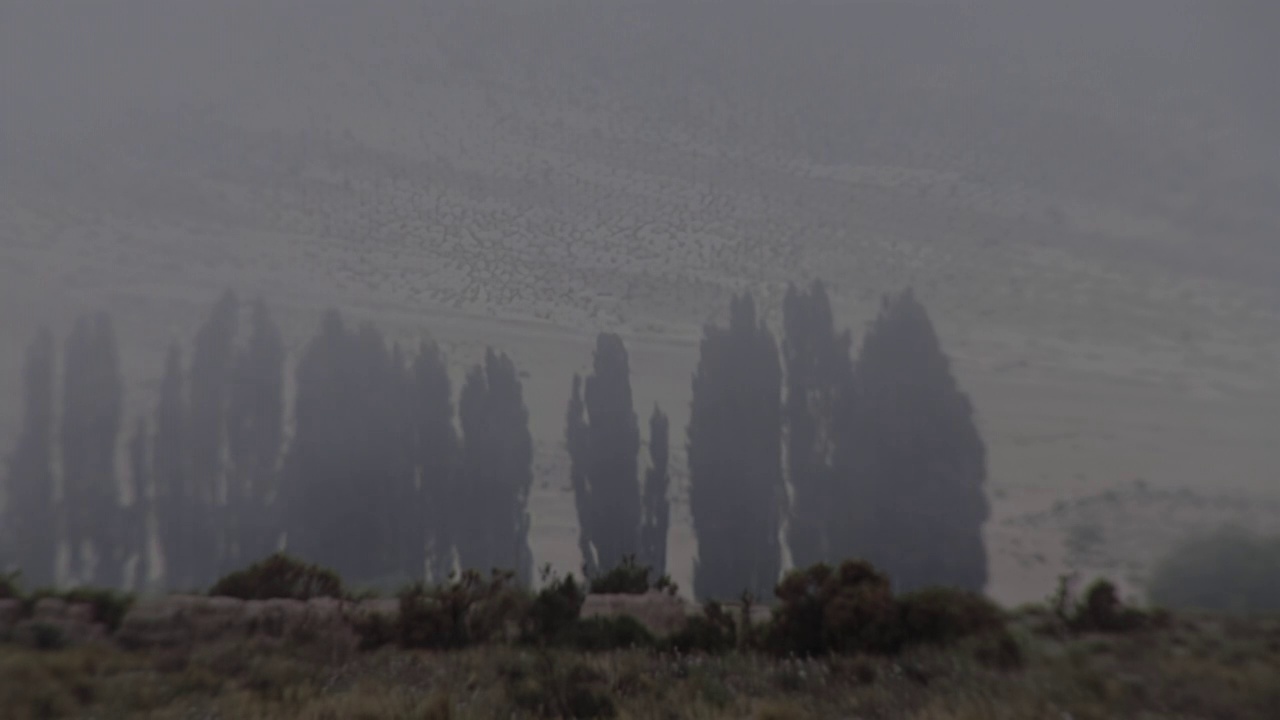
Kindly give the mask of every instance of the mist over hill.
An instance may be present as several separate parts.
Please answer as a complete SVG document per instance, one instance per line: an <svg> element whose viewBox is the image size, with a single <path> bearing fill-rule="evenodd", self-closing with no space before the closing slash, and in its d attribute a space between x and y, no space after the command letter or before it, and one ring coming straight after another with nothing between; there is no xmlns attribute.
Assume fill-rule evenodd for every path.
<svg viewBox="0 0 1280 720"><path fill-rule="evenodd" d="M534 507L534 553L571 566L574 531L559 434L570 374L588 363L595 330L617 330L630 340L638 406L661 402L682 434L699 329L735 290L752 289L774 324L787 281L825 280L841 322L861 331L882 293L911 285L929 305L975 403L991 450L993 588L1009 597L1043 589L1064 556L1057 520L1037 536L1032 519L1063 497L1087 497L1133 479L1205 492L1276 496L1280 407L1280 155L1274 3L1179 0L678 2L294 1L31 3L0 5L0 437L7 449L17 428L22 347L42 324L63 330L85 309L110 309L118 319L128 408L153 407L167 344L185 335L224 286L273 303L294 353L330 304L376 320L395 337L437 336L458 373L490 343L508 350L529 373L526 389L538 462ZM692 537L677 506L672 554ZM683 448L673 447L674 491L682 493ZM1247 504L1230 518L1252 523Z"/></svg>

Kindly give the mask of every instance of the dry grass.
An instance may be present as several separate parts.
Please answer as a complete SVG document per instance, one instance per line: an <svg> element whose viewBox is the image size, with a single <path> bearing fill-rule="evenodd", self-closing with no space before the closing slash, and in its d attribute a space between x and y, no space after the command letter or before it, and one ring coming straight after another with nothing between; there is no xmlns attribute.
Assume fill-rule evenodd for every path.
<svg viewBox="0 0 1280 720"><path fill-rule="evenodd" d="M620 718L752 718L759 720L844 717L925 720L1000 720L1136 718L1185 718L1271 720L1280 704L1280 620L1226 620L1204 616L1180 619L1168 629L1118 636L1086 636L1062 641L1014 628L1026 661L1020 670L999 669L981 661L978 642L961 643L948 650L915 650L893 659L860 657L815 661L779 660L750 655L676 657L641 651L583 654L489 646L445 653L392 650L341 654L309 644L268 643L212 644L175 652L135 654L102 644L47 652L0 645L0 704L6 718L253 718L462 720L504 717L614 716Z"/></svg>

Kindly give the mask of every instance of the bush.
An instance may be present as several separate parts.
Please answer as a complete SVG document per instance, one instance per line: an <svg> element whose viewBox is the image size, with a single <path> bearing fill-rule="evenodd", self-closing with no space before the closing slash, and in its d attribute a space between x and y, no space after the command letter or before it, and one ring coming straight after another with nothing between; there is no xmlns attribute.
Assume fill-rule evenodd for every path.
<svg viewBox="0 0 1280 720"><path fill-rule="evenodd" d="M0 600L9 599L22 599L22 594L20 584L20 570L7 573L0 573Z"/></svg>
<svg viewBox="0 0 1280 720"><path fill-rule="evenodd" d="M1072 618L1071 629L1080 632L1093 632L1114 633L1134 631L1148 626L1148 615L1137 608L1126 607L1120 599L1115 585L1107 580L1101 579L1094 582L1086 591L1083 601L1078 604L1076 611Z"/></svg>
<svg viewBox="0 0 1280 720"><path fill-rule="evenodd" d="M400 646L407 648L452 649L488 642L505 634L514 625L519 627L527 612L527 597L512 585L513 573L494 571L487 582L476 571L466 571L457 579L445 585L429 588L422 583L415 583L399 593L399 613L396 623L396 635Z"/></svg>
<svg viewBox="0 0 1280 720"><path fill-rule="evenodd" d="M564 636L565 645L581 651L604 651L637 648L649 648L655 646L656 640L646 627L633 617L624 615L610 617L596 617L578 620L567 631Z"/></svg>
<svg viewBox="0 0 1280 720"><path fill-rule="evenodd" d="M1151 602L1164 607L1242 613L1280 611L1280 536L1261 537L1239 529L1225 528L1214 533L1190 539L1177 547L1156 566L1148 585L1148 595Z"/></svg>
<svg viewBox="0 0 1280 720"><path fill-rule="evenodd" d="M244 600L286 599L307 600L320 597L340 598L344 596L343 584L339 576L331 570L315 565L307 564L282 553L276 553L246 569L230 573L219 580L210 589L207 595L232 597Z"/></svg>
<svg viewBox="0 0 1280 720"><path fill-rule="evenodd" d="M575 581L572 575L561 578L554 577L548 565L542 571L543 587L534 597L524 624L522 640L528 643L553 643L559 640L578 620L585 597L585 589Z"/></svg>
<svg viewBox="0 0 1280 720"><path fill-rule="evenodd" d="M110 633L117 631L135 598L131 595L107 589L89 588L75 588L57 595L68 603L83 603L88 604L93 608L94 621L103 624Z"/></svg>
<svg viewBox="0 0 1280 720"><path fill-rule="evenodd" d="M946 645L962 638L997 631L1004 627L1004 614L998 606L981 594L954 588L936 587L915 591L898 597L899 641L906 645L921 644Z"/></svg>
<svg viewBox="0 0 1280 720"><path fill-rule="evenodd" d="M674 595L678 590L677 586L665 575L650 583L649 577L652 572L652 567L638 565L633 554L624 557L620 564L600 576L589 578L589 592L593 594L645 594L651 590L663 591Z"/></svg>
<svg viewBox="0 0 1280 720"><path fill-rule="evenodd" d="M703 613L689 618L682 629L671 636L666 643L667 648L683 653L700 652L710 654L721 654L733 650L737 643L737 633L735 623L731 615L725 611L721 605L713 601L706 604Z"/></svg>
<svg viewBox="0 0 1280 720"><path fill-rule="evenodd" d="M824 564L789 572L774 592L780 602L764 637L765 648L773 653L807 656L849 652L883 652L893 649L897 613L888 578L865 561L845 561L836 569Z"/></svg>
<svg viewBox="0 0 1280 720"><path fill-rule="evenodd" d="M524 663L503 669L503 676L506 682L506 693L512 704L535 717L552 718L609 718L617 716L617 709L610 695L607 682L599 672L577 661L563 668L551 655L544 655L530 666Z"/></svg>

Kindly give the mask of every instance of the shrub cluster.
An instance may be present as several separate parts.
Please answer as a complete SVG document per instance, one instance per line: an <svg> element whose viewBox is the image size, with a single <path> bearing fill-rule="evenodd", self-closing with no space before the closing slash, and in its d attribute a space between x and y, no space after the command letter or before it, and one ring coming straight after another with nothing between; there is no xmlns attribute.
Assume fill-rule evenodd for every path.
<svg viewBox="0 0 1280 720"><path fill-rule="evenodd" d="M595 594L645 594L653 590L666 592L673 595L678 592L678 588L666 574L651 582L652 567L638 564L634 555L626 555L619 565L598 576L588 578L589 592Z"/></svg>
<svg viewBox="0 0 1280 720"><path fill-rule="evenodd" d="M849 560L836 567L820 564L788 573L775 590L779 603L769 624L758 637L761 648L775 654L806 656L859 653L893 653L909 646L927 644L944 645L972 636L995 636L1004 632L1005 620L1002 611L984 596L964 590L949 588L930 588L895 597L888 577L864 561Z"/></svg>
<svg viewBox="0 0 1280 720"><path fill-rule="evenodd" d="M219 579L208 591L208 595L231 597L243 600L260 600L278 598L305 600L323 597L342 598L345 594L341 578L332 570L300 561L283 553L276 553L242 570L233 572Z"/></svg>
<svg viewBox="0 0 1280 720"><path fill-rule="evenodd" d="M1059 577L1059 587L1050 599L1050 608L1060 628L1071 633L1125 633L1162 625L1167 622L1167 613L1159 610L1146 611L1126 605L1121 599L1115 585L1106 579L1098 579L1086 588L1083 597L1076 597L1073 576Z"/></svg>

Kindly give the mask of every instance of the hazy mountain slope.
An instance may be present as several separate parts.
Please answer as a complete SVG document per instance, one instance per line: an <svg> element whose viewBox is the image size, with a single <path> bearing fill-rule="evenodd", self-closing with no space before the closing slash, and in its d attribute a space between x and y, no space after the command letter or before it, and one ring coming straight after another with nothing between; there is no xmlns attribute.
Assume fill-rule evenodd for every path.
<svg viewBox="0 0 1280 720"><path fill-rule="evenodd" d="M638 403L661 401L682 431L697 329L739 287L776 299L786 281L820 276L833 285L842 318L860 328L881 292L914 283L931 308L984 417L1000 513L1019 514L1138 475L1156 482L1261 490L1280 464L1272 430L1280 421L1280 218L1277 147L1265 82L1270 46L1243 31L1267 16L1185 0L1102 2L409 2L132 0L121 3L0 3L0 344L0 447L13 438L22 343L44 321L65 329L76 312L105 305L119 316L134 407L150 407L166 343L186 334L223 285L266 295L280 308L296 345L330 302L379 319L401 334L435 331L466 364L485 341L507 347L524 367L542 465L554 469L570 370L589 359L589 331L613 327L633 336ZM560 496L537 496L541 555L559 558L574 547ZM548 468L549 490L564 479Z"/></svg>

